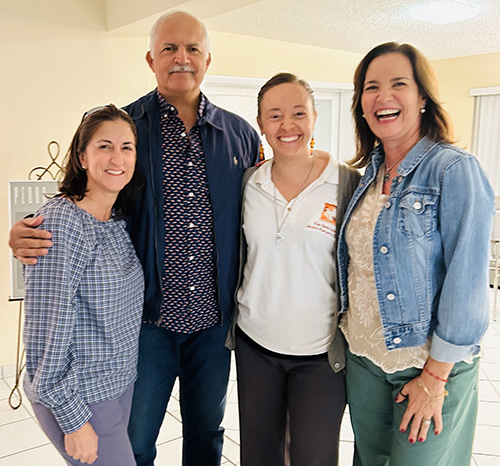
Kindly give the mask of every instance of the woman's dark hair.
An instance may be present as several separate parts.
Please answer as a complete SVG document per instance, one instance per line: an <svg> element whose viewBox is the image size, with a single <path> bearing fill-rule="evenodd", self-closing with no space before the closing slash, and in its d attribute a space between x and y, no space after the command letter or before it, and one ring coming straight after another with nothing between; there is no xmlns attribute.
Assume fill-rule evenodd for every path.
<svg viewBox="0 0 500 466"><path fill-rule="evenodd" d="M103 122L110 121L122 120L129 124L135 138L134 143L137 144L137 131L134 123L130 116L124 111L111 104L86 112L72 140L68 151L66 155L63 170L63 177L59 185L59 192L58 196L65 196L70 199L78 201L82 200L85 196L87 191L87 171L82 168L80 157L85 151L90 141L99 127ZM113 207L115 214L119 218L125 217L130 211L134 200L143 184L142 177L135 169L131 180L119 193Z"/></svg>
<svg viewBox="0 0 500 466"><path fill-rule="evenodd" d="M266 82L261 88L258 94L257 102L258 104L258 117L262 116L261 115L261 104L264 94L272 88L278 85L288 83L293 83L301 85L309 94L313 105L313 110L315 107L314 99L313 95L313 91L309 84L305 81L299 78L295 75L291 73L286 72L282 72L275 75Z"/></svg>
<svg viewBox="0 0 500 466"><path fill-rule="evenodd" d="M355 71L354 80L354 95L351 109L355 123L356 149L356 156L347 163L358 168L368 165L371 152L380 141L372 132L363 116L361 101L367 70L371 62L379 56L391 53L398 53L407 57L412 65L414 79L418 87L421 96L426 100L425 111L421 116L420 137L426 136L435 141L453 143L453 132L451 122L447 113L439 102L438 82L434 72L429 62L419 50L408 44L399 44L395 42L388 42L373 48L362 60Z"/></svg>

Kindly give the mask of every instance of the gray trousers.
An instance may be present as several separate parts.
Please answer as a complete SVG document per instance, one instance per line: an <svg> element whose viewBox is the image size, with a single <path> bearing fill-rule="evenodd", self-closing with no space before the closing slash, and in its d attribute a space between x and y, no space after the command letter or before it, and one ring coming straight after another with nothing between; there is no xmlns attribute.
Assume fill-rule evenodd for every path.
<svg viewBox="0 0 500 466"><path fill-rule="evenodd" d="M238 329L236 333L236 356L240 420L241 466L282 466L290 464L294 466L334 466L338 464L339 433L346 402L345 379L343 372L335 373L329 365L326 354L315 356L287 356L269 352L250 340Z"/></svg>
<svg viewBox="0 0 500 466"><path fill-rule="evenodd" d="M135 466L136 464L127 432L133 392L133 386L118 398L88 405L92 412L90 423L98 435L98 458L92 466ZM83 465L80 461L72 458L66 453L64 443L64 435L50 409L38 403L33 403L32 406L37 419L45 433L69 465Z"/></svg>

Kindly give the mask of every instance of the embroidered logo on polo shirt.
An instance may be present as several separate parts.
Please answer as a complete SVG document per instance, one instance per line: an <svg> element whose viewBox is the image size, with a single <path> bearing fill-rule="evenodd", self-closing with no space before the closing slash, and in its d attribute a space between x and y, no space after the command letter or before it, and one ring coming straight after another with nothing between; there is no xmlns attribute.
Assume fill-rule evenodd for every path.
<svg viewBox="0 0 500 466"><path fill-rule="evenodd" d="M337 207L335 204L327 203L325 202L322 210L318 220L315 214L315 216L307 226L307 229L311 229L319 232L324 234L328 236L335 236L336 230L336 213Z"/></svg>

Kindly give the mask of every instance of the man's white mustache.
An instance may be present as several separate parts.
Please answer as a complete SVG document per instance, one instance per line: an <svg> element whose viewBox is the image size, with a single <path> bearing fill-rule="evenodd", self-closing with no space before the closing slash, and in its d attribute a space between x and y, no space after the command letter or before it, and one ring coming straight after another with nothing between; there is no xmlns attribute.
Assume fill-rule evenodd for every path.
<svg viewBox="0 0 500 466"><path fill-rule="evenodd" d="M181 65L177 65L170 69L169 72L170 73L181 72L187 72L194 73L195 70L189 65L188 64L185 64Z"/></svg>

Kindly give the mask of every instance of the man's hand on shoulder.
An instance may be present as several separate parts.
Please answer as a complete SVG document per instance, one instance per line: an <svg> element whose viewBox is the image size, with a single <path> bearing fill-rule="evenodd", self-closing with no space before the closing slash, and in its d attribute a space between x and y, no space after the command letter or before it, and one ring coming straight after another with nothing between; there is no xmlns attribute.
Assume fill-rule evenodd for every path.
<svg viewBox="0 0 500 466"><path fill-rule="evenodd" d="M48 250L52 245L52 241L50 240L52 236L50 232L45 230L41 230L37 228L43 221L43 217L40 216L32 218L26 218L15 223L10 231L9 245L13 252L15 257L22 263L26 265L33 265L37 263L36 257L48 254Z"/></svg>

